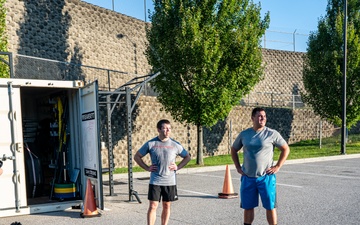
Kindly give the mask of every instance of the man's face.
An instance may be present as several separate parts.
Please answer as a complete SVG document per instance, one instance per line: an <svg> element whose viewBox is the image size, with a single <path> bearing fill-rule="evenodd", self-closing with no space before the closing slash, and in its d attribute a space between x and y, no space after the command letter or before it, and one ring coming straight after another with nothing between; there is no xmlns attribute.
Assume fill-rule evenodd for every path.
<svg viewBox="0 0 360 225"><path fill-rule="evenodd" d="M159 135L162 138L168 138L170 137L171 129L171 125L169 124L163 124L161 128L162 129L158 129Z"/></svg>
<svg viewBox="0 0 360 225"><path fill-rule="evenodd" d="M259 128L261 128L265 126L266 122L267 118L266 120L266 115L265 111L258 111L255 115L253 118L252 116L253 126L258 129Z"/></svg>

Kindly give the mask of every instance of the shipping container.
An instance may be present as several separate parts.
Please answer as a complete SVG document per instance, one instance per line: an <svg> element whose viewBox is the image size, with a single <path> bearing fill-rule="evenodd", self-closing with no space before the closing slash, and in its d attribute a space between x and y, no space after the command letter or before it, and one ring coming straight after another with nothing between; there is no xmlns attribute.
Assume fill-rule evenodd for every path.
<svg viewBox="0 0 360 225"><path fill-rule="evenodd" d="M66 81L5 78L0 78L0 94L2 103L0 105L0 124L1 128L0 143L0 159L3 163L2 167L3 173L0 177L1 190L0 195L0 217L21 215L65 210L70 207L78 207L82 205L88 179L90 180L94 191L94 196L98 208L103 209L102 171L101 164L100 141L98 109L98 83L96 82L86 85L81 81Z"/></svg>

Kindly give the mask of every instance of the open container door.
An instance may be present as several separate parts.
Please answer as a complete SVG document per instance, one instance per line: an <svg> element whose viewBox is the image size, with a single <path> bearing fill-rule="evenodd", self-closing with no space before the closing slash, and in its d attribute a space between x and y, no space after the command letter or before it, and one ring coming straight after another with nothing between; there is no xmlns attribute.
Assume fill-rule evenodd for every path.
<svg viewBox="0 0 360 225"><path fill-rule="evenodd" d="M83 189L82 193L85 193L87 181L89 179L94 187L96 204L99 209L104 209L103 199L102 176L100 142L100 129L98 103L98 82L96 81L80 89L80 98L81 130L81 139L82 171L81 173L85 176L82 176Z"/></svg>
<svg viewBox="0 0 360 225"><path fill-rule="evenodd" d="M0 122L1 126L0 141L0 159L3 163L2 170L3 168L3 173L0 177L0 183L1 187L0 196L0 217L17 215L22 214L28 214L28 210L27 205L25 175L23 149L22 125L20 91L20 86L15 87L9 79L0 80L0 96L2 96L2 102L0 105ZM9 96L6 99L5 96Z"/></svg>

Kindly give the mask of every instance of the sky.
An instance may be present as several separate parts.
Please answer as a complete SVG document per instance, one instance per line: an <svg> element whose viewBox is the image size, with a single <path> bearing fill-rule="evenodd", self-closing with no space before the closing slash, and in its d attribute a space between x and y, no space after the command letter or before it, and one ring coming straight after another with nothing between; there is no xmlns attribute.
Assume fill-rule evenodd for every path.
<svg viewBox="0 0 360 225"><path fill-rule="evenodd" d="M267 48L292 51L298 51L305 52L306 50L308 36L311 31L317 31L318 20L326 14L327 0L252 0L256 4L260 2L262 10L261 11L262 15L269 11L270 15L270 26L262 40L262 46ZM152 0L83 0L86 2L108 9L145 21L150 22L148 18L148 10L152 11L153 9Z"/></svg>

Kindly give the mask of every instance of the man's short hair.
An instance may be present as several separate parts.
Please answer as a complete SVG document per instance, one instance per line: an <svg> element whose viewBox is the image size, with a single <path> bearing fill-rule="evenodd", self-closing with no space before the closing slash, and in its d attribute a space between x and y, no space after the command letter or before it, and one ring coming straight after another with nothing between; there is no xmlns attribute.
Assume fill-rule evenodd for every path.
<svg viewBox="0 0 360 225"><path fill-rule="evenodd" d="M265 109L260 107L257 107L253 109L252 112L251 116L254 117L255 117L256 113L259 112L264 111L265 113Z"/></svg>
<svg viewBox="0 0 360 225"><path fill-rule="evenodd" d="M163 119L159 121L158 120L157 127L159 130L161 129L163 124L170 124L170 121L165 119Z"/></svg>

